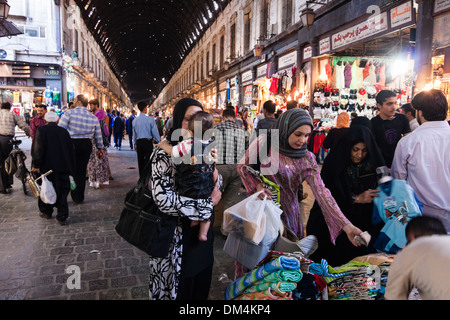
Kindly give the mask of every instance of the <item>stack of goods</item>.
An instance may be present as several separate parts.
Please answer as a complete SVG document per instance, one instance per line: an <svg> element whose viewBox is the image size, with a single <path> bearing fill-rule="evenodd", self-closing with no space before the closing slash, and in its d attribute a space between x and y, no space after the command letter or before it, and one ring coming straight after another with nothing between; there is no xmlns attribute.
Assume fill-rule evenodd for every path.
<svg viewBox="0 0 450 320"><path fill-rule="evenodd" d="M319 300L323 299L322 294L327 287L326 283L321 276L308 272L304 272L301 280L297 284L297 288L293 292L293 300Z"/></svg>
<svg viewBox="0 0 450 320"><path fill-rule="evenodd" d="M321 276L327 284L328 292L327 292L329 300L370 300L375 299L378 294L377 285L373 277L374 266L367 262L351 261L341 266L334 268L328 265L326 260L322 259L321 263L312 263L309 269L310 273Z"/></svg>
<svg viewBox="0 0 450 320"><path fill-rule="evenodd" d="M379 253L375 253L357 257L351 260L354 261L367 262L379 269L378 270L378 277L374 280L377 282L377 286L379 290L378 295L376 299L380 300L384 298L384 294L386 286L390 266L393 261L395 255L381 252L377 252Z"/></svg>
<svg viewBox="0 0 450 320"><path fill-rule="evenodd" d="M225 292L225 300L233 300L292 300L292 291L297 288L297 284L302 278L301 264L298 257L282 255L280 256L273 256L274 258L267 263L265 258L261 263L242 277L236 280L228 286Z"/></svg>

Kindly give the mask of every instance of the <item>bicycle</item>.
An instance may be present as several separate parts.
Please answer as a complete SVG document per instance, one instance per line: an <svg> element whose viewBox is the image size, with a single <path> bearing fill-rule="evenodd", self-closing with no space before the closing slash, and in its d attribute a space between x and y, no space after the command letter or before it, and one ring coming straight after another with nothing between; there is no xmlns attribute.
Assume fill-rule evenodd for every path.
<svg viewBox="0 0 450 320"><path fill-rule="evenodd" d="M6 172L10 175L14 174L16 178L22 182L24 195L27 195L27 182L29 183L30 178L34 180L30 172L25 165L25 161L27 157L23 151L19 147L23 140L18 140L15 136L11 141L12 146L13 144L13 149L8 156L5 161L5 166Z"/></svg>

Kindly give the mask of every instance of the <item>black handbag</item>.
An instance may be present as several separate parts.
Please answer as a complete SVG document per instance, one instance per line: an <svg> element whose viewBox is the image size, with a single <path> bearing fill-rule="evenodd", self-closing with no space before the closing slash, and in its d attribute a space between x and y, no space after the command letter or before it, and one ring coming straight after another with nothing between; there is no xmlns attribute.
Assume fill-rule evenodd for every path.
<svg viewBox="0 0 450 320"><path fill-rule="evenodd" d="M118 234L129 243L153 257L167 257L170 245L174 236L174 231L177 225L178 217L165 214L159 210L152 196L152 193L148 187L148 184L151 173L151 161L149 161L144 170L136 186L127 193L125 199L125 204L118 223L115 228Z"/></svg>

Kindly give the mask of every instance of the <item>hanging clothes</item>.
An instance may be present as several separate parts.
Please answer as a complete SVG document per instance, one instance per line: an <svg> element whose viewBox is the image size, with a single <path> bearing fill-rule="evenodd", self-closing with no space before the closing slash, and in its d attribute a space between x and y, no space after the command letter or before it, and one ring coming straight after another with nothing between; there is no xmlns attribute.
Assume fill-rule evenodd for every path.
<svg viewBox="0 0 450 320"><path fill-rule="evenodd" d="M366 80L367 76L368 78L370 74L370 66L369 62L367 62L363 70L363 81Z"/></svg>
<svg viewBox="0 0 450 320"><path fill-rule="evenodd" d="M343 65L336 64L334 67L334 79L335 79L334 83L334 87L340 90L342 90L345 86L345 77L344 72L345 66Z"/></svg>
<svg viewBox="0 0 450 320"><path fill-rule="evenodd" d="M363 85L363 68L360 68L359 66L360 62L359 60L355 60L352 65L351 70L352 78L350 86L351 89L358 89L362 87Z"/></svg>
<svg viewBox="0 0 450 320"><path fill-rule="evenodd" d="M332 80L332 68L329 61L328 61L326 65L325 64L325 69L327 77L328 82L331 82Z"/></svg>
<svg viewBox="0 0 450 320"><path fill-rule="evenodd" d="M291 72L292 77L291 78L292 82L291 80L292 84L291 82L291 88L295 88L297 85L296 81L296 77L297 65L296 64L292 67Z"/></svg>
<svg viewBox="0 0 450 320"><path fill-rule="evenodd" d="M278 75L274 74L271 78L271 82L270 86L269 91L274 94L277 94L278 88Z"/></svg>
<svg viewBox="0 0 450 320"><path fill-rule="evenodd" d="M345 66L344 70L345 84L345 88L350 88L350 86L352 78L352 68L351 64L347 63Z"/></svg>
<svg viewBox="0 0 450 320"><path fill-rule="evenodd" d="M376 72L376 68L374 64L370 62L370 66L368 63L368 75L365 79L364 77L363 84L366 85L375 85L377 82Z"/></svg>

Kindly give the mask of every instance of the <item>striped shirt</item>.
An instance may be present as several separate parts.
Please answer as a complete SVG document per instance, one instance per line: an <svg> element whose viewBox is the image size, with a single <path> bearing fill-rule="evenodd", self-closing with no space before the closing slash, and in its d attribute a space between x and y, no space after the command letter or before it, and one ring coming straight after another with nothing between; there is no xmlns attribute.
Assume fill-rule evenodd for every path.
<svg viewBox="0 0 450 320"><path fill-rule="evenodd" d="M0 112L0 135L13 136L15 135L15 129L16 125L21 129L29 136L30 134L30 129L25 120L15 113L7 109L1 109Z"/></svg>
<svg viewBox="0 0 450 320"><path fill-rule="evenodd" d="M319 166L317 164L314 154L308 151L303 158L291 158L277 152L274 147L270 149L270 164L273 168L270 168L263 159L261 166L261 173L267 178L280 186L281 195L280 198L283 212L281 217L283 221L297 236L300 239L304 237L304 230L300 205L298 199L298 194L300 186L305 179L312 191L322 211L330 233L332 243L334 243L344 226L351 222L344 216L330 192L325 186L321 178ZM256 188L260 181L246 169L246 165L256 164L256 159L257 143L260 146L265 145L267 135L261 135L251 143L249 149L246 151L245 156L238 165L238 171L241 176L242 180L247 192L250 194L256 193Z"/></svg>
<svg viewBox="0 0 450 320"><path fill-rule="evenodd" d="M243 129L237 124L232 120L226 120L214 126L214 134L216 145L218 162L217 160L217 165L224 164L237 164L244 154L245 150L246 135Z"/></svg>
<svg viewBox="0 0 450 320"><path fill-rule="evenodd" d="M100 128L99 121L93 114L84 107L76 107L75 109L71 109L66 111L61 118L58 125L66 129L69 133L72 139L95 139L97 143L97 148L103 148L103 143L102 136Z"/></svg>

